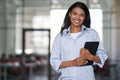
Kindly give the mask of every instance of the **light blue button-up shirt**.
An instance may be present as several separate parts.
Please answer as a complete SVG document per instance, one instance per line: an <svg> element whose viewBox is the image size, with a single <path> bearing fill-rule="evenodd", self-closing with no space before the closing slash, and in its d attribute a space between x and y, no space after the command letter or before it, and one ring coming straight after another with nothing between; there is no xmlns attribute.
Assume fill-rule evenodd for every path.
<svg viewBox="0 0 120 80"><path fill-rule="evenodd" d="M95 62L93 63L99 66L99 67L103 67L104 63L108 56L107 55L106 51L105 51L101 42L99 38L98 34L94 29L88 28L86 28L83 24L82 26L82 30L81 32L76 39L73 39L71 35L70 34L70 26L69 28L64 30L62 36L60 32L56 37L55 37L52 48L50 59L50 63L53 69L56 70L56 71L61 73L61 77L60 75L59 80L95 80L93 69L94 68L90 65L91 66L76 66L64 68L59 68L59 67L61 63L61 62L66 61L72 60L80 56L80 49L84 47L85 42L90 41L98 41L100 42L98 48L96 55L100 57L101 63L97 63Z"/></svg>

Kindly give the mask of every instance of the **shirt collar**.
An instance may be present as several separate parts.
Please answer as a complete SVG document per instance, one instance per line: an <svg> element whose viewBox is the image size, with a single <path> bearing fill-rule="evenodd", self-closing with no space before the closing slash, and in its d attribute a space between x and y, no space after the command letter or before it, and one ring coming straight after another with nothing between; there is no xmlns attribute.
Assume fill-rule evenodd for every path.
<svg viewBox="0 0 120 80"><path fill-rule="evenodd" d="M70 33L70 27L69 25L68 29L64 30L66 31L66 34ZM82 26L82 32L85 30L87 30L87 27L83 25Z"/></svg>

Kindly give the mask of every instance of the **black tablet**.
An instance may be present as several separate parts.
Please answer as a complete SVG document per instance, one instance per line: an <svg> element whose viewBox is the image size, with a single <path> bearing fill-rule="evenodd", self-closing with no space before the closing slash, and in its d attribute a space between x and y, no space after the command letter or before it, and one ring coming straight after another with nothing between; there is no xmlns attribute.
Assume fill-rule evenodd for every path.
<svg viewBox="0 0 120 80"><path fill-rule="evenodd" d="M98 41L93 41L95 42L86 42L84 46L84 48L88 49L91 53L91 54L96 55L97 50L99 43ZM92 65L93 63L93 61L88 60L88 63L85 65Z"/></svg>

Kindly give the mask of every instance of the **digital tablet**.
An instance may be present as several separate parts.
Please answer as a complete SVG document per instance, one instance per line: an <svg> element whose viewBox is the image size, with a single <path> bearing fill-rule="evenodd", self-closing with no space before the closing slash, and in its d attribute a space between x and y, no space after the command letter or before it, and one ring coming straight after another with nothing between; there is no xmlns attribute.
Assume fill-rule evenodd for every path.
<svg viewBox="0 0 120 80"><path fill-rule="evenodd" d="M96 55L97 50L99 43L98 41L93 41L95 42L86 42L84 46L84 48L88 49L91 53L91 54ZM92 65L93 63L93 61L88 60L88 63L85 65Z"/></svg>

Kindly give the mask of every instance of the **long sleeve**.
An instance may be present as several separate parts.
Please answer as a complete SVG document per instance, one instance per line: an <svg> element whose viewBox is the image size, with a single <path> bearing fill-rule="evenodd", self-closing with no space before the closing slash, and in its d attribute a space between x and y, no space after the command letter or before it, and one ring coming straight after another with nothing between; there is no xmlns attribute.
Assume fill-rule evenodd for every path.
<svg viewBox="0 0 120 80"><path fill-rule="evenodd" d="M94 62L94 64L95 64L102 68L103 67L105 62L108 57L107 53L103 47L103 46L102 42L101 42L99 37L97 33L96 32L96 37L94 38L100 42L98 48L96 55L99 56L99 57L101 61L101 63L98 63Z"/></svg>
<svg viewBox="0 0 120 80"><path fill-rule="evenodd" d="M57 35L53 43L51 54L50 59L50 63L53 69L57 71L58 73L60 71L59 67L61 63L60 56L61 49L60 51L61 47L60 46L60 35Z"/></svg>

